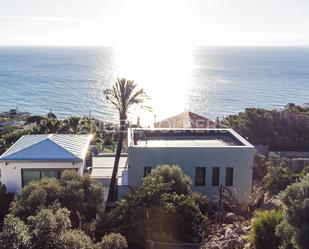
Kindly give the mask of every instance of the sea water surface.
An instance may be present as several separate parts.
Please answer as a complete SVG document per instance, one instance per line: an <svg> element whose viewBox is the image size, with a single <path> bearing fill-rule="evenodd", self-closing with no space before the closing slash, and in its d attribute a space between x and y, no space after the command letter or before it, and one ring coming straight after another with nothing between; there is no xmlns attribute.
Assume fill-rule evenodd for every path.
<svg viewBox="0 0 309 249"><path fill-rule="evenodd" d="M240 112L249 107L280 108L290 102L300 104L309 103L309 47L288 48L230 47L202 47L191 49L157 48L150 48L143 50L118 49L106 47L0 47L0 111L6 111L17 106L20 111L26 111L36 114L46 114L51 109L60 119L75 115L81 116L86 115L91 111L92 116L103 120L114 121L117 117L113 108L104 98L103 90L111 86L118 77L125 77L133 80L145 89L151 99L149 103L153 108L153 112L146 114L139 109L135 109L135 114L141 112L141 116L149 122L170 116L178 113L187 110L212 118L221 117Z"/></svg>

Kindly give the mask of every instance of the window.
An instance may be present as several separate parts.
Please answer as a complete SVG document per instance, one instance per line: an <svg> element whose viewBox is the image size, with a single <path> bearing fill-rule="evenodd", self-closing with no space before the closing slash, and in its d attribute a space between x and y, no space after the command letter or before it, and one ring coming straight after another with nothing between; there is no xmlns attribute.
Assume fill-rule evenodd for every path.
<svg viewBox="0 0 309 249"><path fill-rule="evenodd" d="M206 168L204 167L196 167L195 170L195 186L205 186L205 180L206 172Z"/></svg>
<svg viewBox="0 0 309 249"><path fill-rule="evenodd" d="M228 186L233 186L233 169L232 167L228 167L227 169L226 167L226 176L225 185Z"/></svg>
<svg viewBox="0 0 309 249"><path fill-rule="evenodd" d="M31 181L35 180L39 180L41 178L40 175L40 171L38 170L22 170L22 186L24 186L30 182Z"/></svg>
<svg viewBox="0 0 309 249"><path fill-rule="evenodd" d="M212 186L219 186L220 170L220 168L218 167L213 167L212 174Z"/></svg>
<svg viewBox="0 0 309 249"><path fill-rule="evenodd" d="M48 177L52 178L53 177L58 179L59 177L60 179L61 170L59 169L23 169L22 172L22 187L23 187L31 181L36 180L40 180L41 178Z"/></svg>
<svg viewBox="0 0 309 249"><path fill-rule="evenodd" d="M151 172L151 169L153 168L149 167L144 167L144 177L148 176Z"/></svg>

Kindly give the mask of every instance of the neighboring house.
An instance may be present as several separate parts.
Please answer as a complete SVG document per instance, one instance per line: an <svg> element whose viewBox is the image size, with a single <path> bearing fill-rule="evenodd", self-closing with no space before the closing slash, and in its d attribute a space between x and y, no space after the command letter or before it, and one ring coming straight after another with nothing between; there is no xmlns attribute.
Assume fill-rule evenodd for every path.
<svg viewBox="0 0 309 249"><path fill-rule="evenodd" d="M108 190L110 183L111 178L115 159L115 154L109 153L104 153L106 154L101 154L92 158L92 162L91 177L101 182L106 189L105 194L105 198L107 199ZM121 197L128 192L128 181L127 154L122 152L119 162L117 176L117 187L116 191L115 196Z"/></svg>
<svg viewBox="0 0 309 249"><path fill-rule="evenodd" d="M183 172L191 178L193 191L198 191L208 196L215 201L218 197L220 185L227 186L233 191L240 202L248 202L251 193L252 181L252 172L253 160L255 149L252 145L232 129L130 129L128 133L128 184L131 188L141 186L143 177L148 174L155 166L163 164L173 164L178 165L182 168Z"/></svg>
<svg viewBox="0 0 309 249"><path fill-rule="evenodd" d="M27 135L23 136L10 148L0 157L0 181L5 184L9 192L20 192L23 186L32 180L37 180L44 177L60 177L61 171L68 169L73 169L77 171L82 175L86 166L86 157L92 136L91 135L47 134L45 135Z"/></svg>
<svg viewBox="0 0 309 249"><path fill-rule="evenodd" d="M191 112L184 112L174 116L173 116L164 120L159 121L155 123L154 122L154 127L157 128L213 128L217 127L218 124L214 121L207 118Z"/></svg>
<svg viewBox="0 0 309 249"><path fill-rule="evenodd" d="M272 150L271 152L275 153L281 157L283 157L287 159L291 168L296 171L300 171L305 168L303 167L309 166L309 148L307 147L294 148L292 147L286 148L282 147L284 148L279 148L282 150Z"/></svg>
<svg viewBox="0 0 309 249"><path fill-rule="evenodd" d="M286 159L288 161L289 165L293 170L298 171L302 170L305 167L309 166L309 147L307 146L296 146L298 147L292 146L281 146L271 147L267 145L254 145L258 153L267 157L269 153L274 153L281 157Z"/></svg>
<svg viewBox="0 0 309 249"><path fill-rule="evenodd" d="M92 157L92 166L91 177L96 179L103 183L103 185L108 186L109 186L112 173L115 159L115 154L110 153L106 153L98 156ZM122 177L125 175L127 176L127 154L123 153L122 154L120 158L117 175L118 181L118 185L128 185L126 177Z"/></svg>

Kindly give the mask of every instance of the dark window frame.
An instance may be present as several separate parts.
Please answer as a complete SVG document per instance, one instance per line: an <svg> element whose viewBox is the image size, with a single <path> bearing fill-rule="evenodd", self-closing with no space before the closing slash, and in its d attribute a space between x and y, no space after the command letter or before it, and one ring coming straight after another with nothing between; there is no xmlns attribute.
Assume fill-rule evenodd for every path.
<svg viewBox="0 0 309 249"><path fill-rule="evenodd" d="M148 176L151 172L152 171L152 167L148 166L144 167L144 177Z"/></svg>
<svg viewBox="0 0 309 249"><path fill-rule="evenodd" d="M219 186L220 184L220 167L213 167L212 170L212 186Z"/></svg>
<svg viewBox="0 0 309 249"><path fill-rule="evenodd" d="M39 171L40 175L39 181L40 180L43 178L42 175L42 171L58 171L58 175L56 179L58 179L60 178L63 171L68 170L73 170L78 171L78 169L72 168L25 168L21 169L21 175L22 189L26 184L24 182L23 172L26 171Z"/></svg>
<svg viewBox="0 0 309 249"><path fill-rule="evenodd" d="M195 186L205 186L206 184L206 167L196 167L195 170ZM197 182L197 173L200 169L202 172L203 177L203 181L201 182Z"/></svg>
<svg viewBox="0 0 309 249"><path fill-rule="evenodd" d="M229 187L233 186L234 180L234 167L227 167L226 170L225 185L226 186L231 186Z"/></svg>

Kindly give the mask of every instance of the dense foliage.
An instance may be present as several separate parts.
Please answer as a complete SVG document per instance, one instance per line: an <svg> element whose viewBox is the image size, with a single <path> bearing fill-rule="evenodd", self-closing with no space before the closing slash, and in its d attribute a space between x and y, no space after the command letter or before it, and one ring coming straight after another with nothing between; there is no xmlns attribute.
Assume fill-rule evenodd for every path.
<svg viewBox="0 0 309 249"><path fill-rule="evenodd" d="M73 227L77 227L81 225L89 225L104 208L103 189L102 185L88 176L87 175L83 176L78 175L75 171L64 171L59 180L52 178L44 178L39 181L35 181L31 182L24 187L21 193L13 203L10 210L12 214L21 218L24 222L30 216L36 214L40 209L49 207L57 204L70 210L70 217Z"/></svg>
<svg viewBox="0 0 309 249"><path fill-rule="evenodd" d="M8 212L10 204L12 201L14 196L12 193L8 193L5 185L0 182L0 231L1 231L3 223L3 220L5 216Z"/></svg>
<svg viewBox="0 0 309 249"><path fill-rule="evenodd" d="M293 174L289 167L287 160L273 153L269 153L268 159L266 163L266 169L267 173L265 177L264 176L264 181L265 189L272 194L277 194L284 189L293 182L294 178Z"/></svg>
<svg viewBox="0 0 309 249"><path fill-rule="evenodd" d="M303 107L292 104L288 104L283 110L269 110L257 108L249 108L237 115L231 115L226 118L224 122L226 125L232 128L248 139L252 144L258 144L269 145L271 148L284 146L293 147L309 146L309 107Z"/></svg>
<svg viewBox="0 0 309 249"><path fill-rule="evenodd" d="M308 173L305 177L301 178L299 182L293 184L287 187L287 189L281 193L281 200L284 205L284 220L283 224L278 227L278 233L282 235L284 248L290 248L294 247L298 249L307 249L309 244L309 177Z"/></svg>
<svg viewBox="0 0 309 249"><path fill-rule="evenodd" d="M280 211L263 211L259 212L256 212L252 221L251 226L251 231L250 238L252 242L255 249L278 249L280 244L280 239L281 238L276 235L276 228L279 223L283 220L282 212Z"/></svg>
<svg viewBox="0 0 309 249"><path fill-rule="evenodd" d="M210 208L209 201L200 195L191 193L189 188L190 180L181 170L179 166L162 165L153 170L150 175L144 178L142 186L136 190L133 189L127 197L119 202L116 208L112 210L107 220L103 221L99 224L104 231L104 224L108 223L112 224L114 230L124 234L128 240L129 248L145 248L147 240L159 241L162 242L179 241L192 242L201 241L207 231L207 212Z"/></svg>
<svg viewBox="0 0 309 249"><path fill-rule="evenodd" d="M126 242L125 238L118 234L113 234L109 237L104 237L102 241L96 244L92 241L93 240L80 229L72 229L69 214L70 212L65 208L58 208L54 207L49 209L43 208L35 215L28 217L26 221L22 221L21 219L10 214L5 219L3 231L0 234L0 249L29 249L27 248L35 249L105 249L126 249ZM114 245L119 247L108 247L108 245Z"/></svg>
<svg viewBox="0 0 309 249"><path fill-rule="evenodd" d="M106 235L102 238L101 242L98 243L97 249L125 249L128 247L126 239L121 235L116 233L112 233L107 235Z"/></svg>

